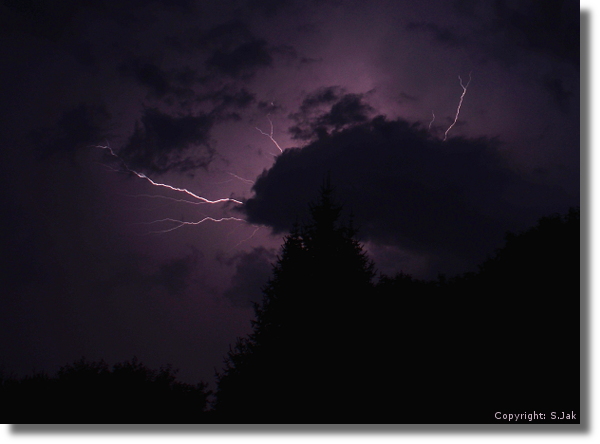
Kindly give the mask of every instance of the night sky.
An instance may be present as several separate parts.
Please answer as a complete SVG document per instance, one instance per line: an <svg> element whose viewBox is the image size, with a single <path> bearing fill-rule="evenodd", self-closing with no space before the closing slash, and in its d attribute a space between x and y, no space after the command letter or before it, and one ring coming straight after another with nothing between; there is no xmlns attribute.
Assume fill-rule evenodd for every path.
<svg viewBox="0 0 600 444"><path fill-rule="evenodd" d="M476 0L428 1L398 0L352 1L248 0L213 2L186 0L143 0L101 1L1 0L0 5L0 148L1 260L2 296L0 300L0 371L19 375L42 370L50 372L81 357L113 363L137 357L152 368L171 363L185 382L211 381L236 337L249 333L253 301L259 301L284 236L294 222L306 218L308 203L318 197L319 187L328 176L347 214L352 213L361 240L378 271L390 275L401 271L426 279L472 271L502 244L506 230L519 231L534 225L540 217L579 206L579 2L569 1Z"/></svg>

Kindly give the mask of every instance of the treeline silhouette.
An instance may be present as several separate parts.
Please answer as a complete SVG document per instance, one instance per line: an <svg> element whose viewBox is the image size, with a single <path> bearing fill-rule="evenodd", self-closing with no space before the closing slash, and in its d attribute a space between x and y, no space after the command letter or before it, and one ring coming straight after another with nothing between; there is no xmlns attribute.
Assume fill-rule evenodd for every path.
<svg viewBox="0 0 600 444"><path fill-rule="evenodd" d="M20 378L0 377L0 399L2 404L3 418L8 423L80 424L85 423L97 424L116 423L195 423L204 422L210 393L205 382L193 385L176 381L176 371L168 367L157 370L150 369L135 358L110 367L103 361L89 361L84 358L62 367L55 376L40 373Z"/></svg>
<svg viewBox="0 0 600 444"><path fill-rule="evenodd" d="M225 367L216 375L217 389L213 402L206 384L188 385L176 381L173 369L151 370L135 360L109 367L103 362L80 361L62 368L54 378L40 373L32 377L0 380L0 393L6 417L17 422L82 423L496 423L496 413L579 412L579 281L579 210L543 218L535 227L518 234L507 234L506 244L482 264L477 272L425 282L402 273L392 277L378 275L360 243L352 222L342 223L342 206L336 203L330 184L323 185L318 202L310 205L310 221L295 224L285 240L260 304L256 304L252 333L238 340L226 356Z"/></svg>
<svg viewBox="0 0 600 444"><path fill-rule="evenodd" d="M382 276L374 283L374 266L365 255L352 224L340 224L341 207L334 202L329 184L322 188L319 202L310 207L311 222L296 225L286 239L261 303L256 305L252 334L240 339L227 356L225 368L218 376L215 410L215 421L253 423L493 423L497 413L550 412L579 412L579 210L573 209L565 216L555 215L541 219L536 227L517 235L507 234L506 245L480 267L478 272L426 282L401 273L393 277Z"/></svg>

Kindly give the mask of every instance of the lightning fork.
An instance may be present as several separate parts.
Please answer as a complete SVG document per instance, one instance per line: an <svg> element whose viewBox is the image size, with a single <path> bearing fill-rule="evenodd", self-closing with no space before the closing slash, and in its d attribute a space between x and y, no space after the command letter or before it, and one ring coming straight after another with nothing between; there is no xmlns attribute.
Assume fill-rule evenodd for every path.
<svg viewBox="0 0 600 444"><path fill-rule="evenodd" d="M232 251L243 243L248 241L253 238L258 231L261 227L262 226L254 226L255 229L252 234L248 237L240 241L233 247L228 251L230 252Z"/></svg>
<svg viewBox="0 0 600 444"><path fill-rule="evenodd" d="M106 146L98 145L94 146L108 151L114 157L119 160L123 167L127 172L131 173L155 186L160 187L187 194L201 203L215 204L217 203L232 202L238 204L244 204L240 201L232 198L224 198L213 200L208 199L198 195L186 189L173 186L168 184L157 182L145 175L129 168L122 158L116 154L112 148L107 144Z"/></svg>
<svg viewBox="0 0 600 444"><path fill-rule="evenodd" d="M459 79L461 88L463 89L457 109L454 121L448 128L445 132L444 135L444 142L447 138L447 135L450 130L456 123L458 119L460 111L463 101L465 95L467 91L467 89L471 81L471 78L472 70L469 74L469 79L466 85L464 85L462 79L459 74L458 79Z"/></svg>
<svg viewBox="0 0 600 444"><path fill-rule="evenodd" d="M283 150L279 145L275 139L273 137L273 123L271 119L269 114L267 114L267 119L269 120L270 126L270 133L267 133L263 131L257 127L255 127L259 132L270 139L280 151L281 152L283 152Z"/></svg>
<svg viewBox="0 0 600 444"><path fill-rule="evenodd" d="M237 179L247 184L252 184L252 186L255 182L251 180L243 178L233 173L229 172L228 173L228 174Z"/></svg>
<svg viewBox="0 0 600 444"><path fill-rule="evenodd" d="M145 234L150 234L167 233L173 231L187 225L199 225L205 222L210 221L218 223L226 221L237 221L244 222L245 220L240 218L232 217L225 217L217 219L212 217L207 216L197 221L183 221L170 218L166 218L149 222L140 222L136 224L141 225L150 225L158 223L169 222L178 224L168 229L162 230L149 231L149 232Z"/></svg>

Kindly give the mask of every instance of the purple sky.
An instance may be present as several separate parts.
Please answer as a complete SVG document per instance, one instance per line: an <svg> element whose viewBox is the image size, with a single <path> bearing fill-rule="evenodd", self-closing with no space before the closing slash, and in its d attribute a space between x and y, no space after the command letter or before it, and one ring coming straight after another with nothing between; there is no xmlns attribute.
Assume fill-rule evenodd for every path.
<svg viewBox="0 0 600 444"><path fill-rule="evenodd" d="M328 171L346 209L355 215L362 241L381 273L404 271L426 278L472 270L501 244L505 231L525 229L540 217L579 205L579 6L574 1L292 1L255 0L218 2L126 0L118 3L99 1L5 1L0 2L0 58L0 141L2 149L0 200L3 212L1 235L3 294L0 305L0 371L20 373L55 369L82 356L114 363L135 356L154 368L171 362L185 382L211 381L231 343L250 329L251 303L259 299L286 229L305 212ZM157 187L127 169L211 200L229 198L243 203L201 204L190 195ZM471 74L458 119L443 142L444 134L454 121L461 94ZM207 217L232 219L178 227L176 221L195 222ZM120 161L98 146L111 146ZM271 119L278 148L269 138Z"/></svg>

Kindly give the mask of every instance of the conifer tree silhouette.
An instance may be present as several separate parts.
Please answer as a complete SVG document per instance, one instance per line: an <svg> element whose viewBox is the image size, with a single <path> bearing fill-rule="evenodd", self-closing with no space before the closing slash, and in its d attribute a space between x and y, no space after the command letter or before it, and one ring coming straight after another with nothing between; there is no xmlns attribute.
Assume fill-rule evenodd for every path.
<svg viewBox="0 0 600 444"><path fill-rule="evenodd" d="M261 304L256 304L253 331L248 337L240 339L228 355L225 369L218 377L216 411L224 417L249 422L329 422L355 408L347 394L356 395L349 387L358 376L358 366L353 361L359 347L360 338L358 317L363 314L361 307L372 289L374 267L356 238L357 231L350 223L341 223L342 206L335 202L329 178L321 188L319 201L310 205L310 221L304 224L296 223L286 237L271 278L263 290L264 296Z"/></svg>

